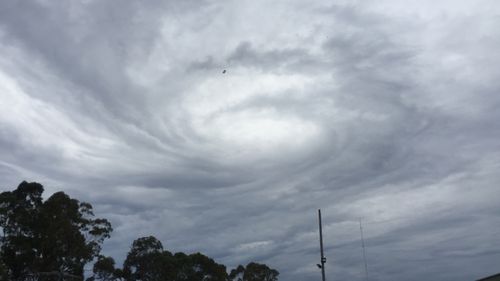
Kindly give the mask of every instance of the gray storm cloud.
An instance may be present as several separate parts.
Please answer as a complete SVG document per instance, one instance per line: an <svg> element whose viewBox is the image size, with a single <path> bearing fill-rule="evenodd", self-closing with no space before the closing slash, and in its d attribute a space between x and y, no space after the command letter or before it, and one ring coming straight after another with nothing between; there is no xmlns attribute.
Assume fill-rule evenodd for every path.
<svg viewBox="0 0 500 281"><path fill-rule="evenodd" d="M361 1L128 1L5 1L0 4L0 171L2 189L11 189L24 179L43 183L49 193L60 189L94 205L97 214L112 220L115 231L103 251L121 261L133 239L143 235L156 235L170 251L202 252L231 267L254 260L278 269L282 280L311 280L319 277L316 209L323 208L327 275L339 280L364 280L364 268L359 237L359 217L363 220L370 280L470 280L496 273L500 257L499 176L500 161L499 90L500 5L494 1L421 1L413 4L387 0L369 4Z"/></svg>

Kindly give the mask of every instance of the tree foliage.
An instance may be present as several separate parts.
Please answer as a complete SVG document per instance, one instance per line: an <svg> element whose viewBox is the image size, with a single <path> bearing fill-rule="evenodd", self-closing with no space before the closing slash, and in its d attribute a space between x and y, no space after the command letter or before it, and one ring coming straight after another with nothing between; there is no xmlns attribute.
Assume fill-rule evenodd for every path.
<svg viewBox="0 0 500 281"><path fill-rule="evenodd" d="M1 259L0 260L0 281L9 280L11 279L8 273L8 269L7 268ZM1 254L0 256L1 258Z"/></svg>
<svg viewBox="0 0 500 281"><path fill-rule="evenodd" d="M131 249L128 254L124 263L123 269L125 280L139 280L143 281L152 280L159 280L163 275L162 261L163 247L162 243L153 236L143 237L135 240L132 245Z"/></svg>
<svg viewBox="0 0 500 281"><path fill-rule="evenodd" d="M226 281L227 277L226 266L217 263L212 259L200 253L188 255L181 253L172 254L168 251L164 251L161 242L154 237L150 236L137 239L134 241L125 261L123 269L125 280L130 281L221 281Z"/></svg>
<svg viewBox="0 0 500 281"><path fill-rule="evenodd" d="M200 253L186 254L181 252L173 254L163 248L162 243L152 235L134 240L121 269L117 268L114 258L100 255L101 246L105 239L109 238L112 230L111 225L106 219L95 218L90 204L72 198L63 192L57 192L44 201L42 197L44 190L42 184L22 182L15 190L0 193L0 230L4 233L0 238L0 281L29 281L33 280L44 281L60 280L60 277L83 280L84 276L84 264L94 262L91 274L87 274L87 281L277 281L279 273L266 265L251 262L245 267L240 265L228 275L225 266Z"/></svg>
<svg viewBox="0 0 500 281"><path fill-rule="evenodd" d="M30 276L35 276L41 272L62 272L78 276L83 276L83 266L98 256L102 244L105 239L110 237L111 225L106 219L94 218L91 205L71 198L63 192L56 192L44 202L42 198L43 188L42 184L22 182L14 191L8 191L0 194L0 225L4 235L1 241L2 260L13 280L24 280Z"/></svg>
<svg viewBox="0 0 500 281"><path fill-rule="evenodd" d="M231 271L228 277L228 280L233 281L277 281L279 273L277 270L269 268L268 265L251 262L245 267L241 265Z"/></svg>
<svg viewBox="0 0 500 281"><path fill-rule="evenodd" d="M89 281L113 281L121 278L120 270L119 272L115 267L115 260L111 257L107 257L100 255L96 261L93 266L93 275L86 280Z"/></svg>
<svg viewBox="0 0 500 281"><path fill-rule="evenodd" d="M4 192L0 194L0 226L3 231L3 236L1 242L2 261L5 265L8 272L14 280L18 279L23 276L33 273L35 270L37 252L34 246L41 239L36 229L40 228L39 211L42 205L42 199L43 187L39 184L22 182L17 189L11 192Z"/></svg>
<svg viewBox="0 0 500 281"><path fill-rule="evenodd" d="M216 263L214 260L200 253L190 254L192 255L186 255L182 253L178 253L174 255L174 262L176 275L175 281L187 280L192 281L223 281L227 280L227 275L226 268L224 265Z"/></svg>

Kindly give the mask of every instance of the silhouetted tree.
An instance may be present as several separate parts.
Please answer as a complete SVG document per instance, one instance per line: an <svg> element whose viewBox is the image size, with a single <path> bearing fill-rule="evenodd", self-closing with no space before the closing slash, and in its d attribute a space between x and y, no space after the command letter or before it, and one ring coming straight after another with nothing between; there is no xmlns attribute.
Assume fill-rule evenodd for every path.
<svg viewBox="0 0 500 281"><path fill-rule="evenodd" d="M106 219L95 218L90 204L73 199L63 192L56 192L44 202L42 195L44 190L42 184L22 182L15 190L0 193L0 228L4 234L0 237L0 281L26 281L30 280L45 281L53 281L63 276L83 280L83 266L94 260L92 275L86 281L228 281L276 281L279 273L263 264L250 263L245 267L239 266L228 276L225 266L200 253L191 254L177 253L173 254L165 250L161 242L153 236L138 238L132 244L123 265L123 269L116 268L114 258L99 255L103 241L110 236L112 230L111 225Z"/></svg>
<svg viewBox="0 0 500 281"><path fill-rule="evenodd" d="M123 270L125 280L130 281L134 281L138 280L145 281L165 280L162 277L165 273L162 267L163 253L163 248L162 243L153 236L137 238L133 243L124 263Z"/></svg>
<svg viewBox="0 0 500 281"><path fill-rule="evenodd" d="M161 242L154 237L150 236L137 239L134 241L130 251L124 263L123 273L127 281L222 281L226 281L227 277L226 266L218 264L212 259L200 253L188 255L181 253L177 253L173 255L168 251L164 251Z"/></svg>
<svg viewBox="0 0 500 281"><path fill-rule="evenodd" d="M89 281L112 281L121 279L121 270L117 270L115 267L115 260L111 257L99 256L97 260L93 266L93 275L86 280Z"/></svg>
<svg viewBox="0 0 500 281"><path fill-rule="evenodd" d="M190 254L192 255L186 255L182 253L176 253L174 256L174 260L176 271L176 276L175 281L187 280L192 281L227 281L227 276L226 267L223 265L217 263L212 259L200 253Z"/></svg>
<svg viewBox="0 0 500 281"><path fill-rule="evenodd" d="M243 281L243 279L245 271L245 267L241 265L240 265L235 269L231 270L231 271L228 277L228 280L233 281Z"/></svg>
<svg viewBox="0 0 500 281"><path fill-rule="evenodd" d="M11 280L10 276L9 276L7 267L5 265L1 259L0 260L0 281L2 281ZM0 256L1 258L1 254L0 252Z"/></svg>
<svg viewBox="0 0 500 281"><path fill-rule="evenodd" d="M277 270L269 268L268 265L251 262L245 268L241 265L231 271L228 279L231 281L277 281L279 273Z"/></svg>
<svg viewBox="0 0 500 281"><path fill-rule="evenodd" d="M0 225L4 235L1 241L2 260L5 264L13 280L24 280L30 276L34 276L40 272L62 272L83 277L83 266L97 257L100 251L102 242L109 237L112 230L110 223L104 219L94 218L91 205L71 198L63 192L57 192L44 202L42 198L43 188L42 184L22 182L15 191L8 191L0 194Z"/></svg>
<svg viewBox="0 0 500 281"><path fill-rule="evenodd" d="M40 225L39 220L43 189L42 185L35 183L30 183L22 182L17 189L11 192L4 192L0 193L0 226L3 231L3 236L1 242L2 261L6 267L13 280L21 280L21 278L36 271L35 266L37 254L34 245L40 240L39 229Z"/></svg>

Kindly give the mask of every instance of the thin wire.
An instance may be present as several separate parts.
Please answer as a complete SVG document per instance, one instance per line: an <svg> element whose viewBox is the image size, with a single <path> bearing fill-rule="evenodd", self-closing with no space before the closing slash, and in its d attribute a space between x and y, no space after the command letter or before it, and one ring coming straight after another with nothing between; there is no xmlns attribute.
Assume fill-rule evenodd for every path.
<svg viewBox="0 0 500 281"><path fill-rule="evenodd" d="M368 281L369 280L368 275L368 271L366 255L365 246L363 231L361 218L360 217L359 222L360 228L361 242L363 254L364 265L365 269L366 280Z"/></svg>

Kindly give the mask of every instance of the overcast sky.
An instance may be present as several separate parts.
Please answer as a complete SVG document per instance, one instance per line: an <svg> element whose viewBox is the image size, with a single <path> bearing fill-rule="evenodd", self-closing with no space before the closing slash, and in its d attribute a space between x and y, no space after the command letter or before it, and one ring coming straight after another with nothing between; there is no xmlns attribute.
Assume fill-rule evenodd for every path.
<svg viewBox="0 0 500 281"><path fill-rule="evenodd" d="M110 219L115 229L111 239L106 241L103 253L122 262L134 238L154 234L169 251L201 252L230 267L256 260L279 270L282 281L319 280L320 272L315 265L319 260L317 209L321 207L323 215L327 280L366 280L358 219L363 221L369 281L405 280L468 281L500 272L500 4L497 0L343 1L280 0L184 1L39 0L35 1L0 1L0 190L12 190L23 180L42 182L46 188L46 197L59 189L94 206L96 215Z"/></svg>

